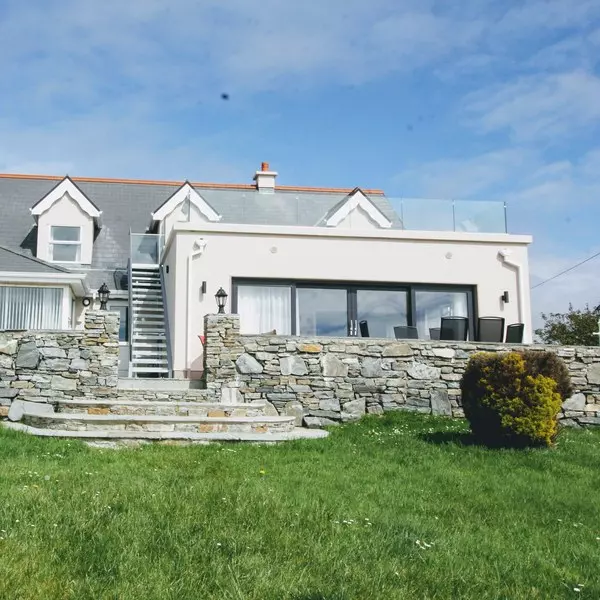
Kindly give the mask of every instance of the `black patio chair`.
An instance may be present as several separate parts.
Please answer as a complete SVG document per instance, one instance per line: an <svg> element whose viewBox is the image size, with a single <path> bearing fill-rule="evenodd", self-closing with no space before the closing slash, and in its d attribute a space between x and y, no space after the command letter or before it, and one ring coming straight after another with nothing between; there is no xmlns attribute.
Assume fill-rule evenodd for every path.
<svg viewBox="0 0 600 600"><path fill-rule="evenodd" d="M440 336L440 340L455 341L466 341L468 332L468 318L464 317L442 317L441 321Z"/></svg>
<svg viewBox="0 0 600 600"><path fill-rule="evenodd" d="M361 336L366 338L370 337L369 333L368 322L367 320L363 320L359 322L359 325Z"/></svg>
<svg viewBox="0 0 600 600"><path fill-rule="evenodd" d="M429 329L430 335L430 339L433 340L440 340L440 338L441 328L431 328Z"/></svg>
<svg viewBox="0 0 600 600"><path fill-rule="evenodd" d="M416 327L412 326L394 326L394 332L396 339L418 339L418 331Z"/></svg>
<svg viewBox="0 0 600 600"><path fill-rule="evenodd" d="M477 334L476 341L485 342L502 343L504 339L504 333L505 319L502 317L489 316L491 317L478 317Z"/></svg>
<svg viewBox="0 0 600 600"><path fill-rule="evenodd" d="M524 323L515 323L507 326L506 333L506 343L510 343L519 344L523 343L524 327Z"/></svg>

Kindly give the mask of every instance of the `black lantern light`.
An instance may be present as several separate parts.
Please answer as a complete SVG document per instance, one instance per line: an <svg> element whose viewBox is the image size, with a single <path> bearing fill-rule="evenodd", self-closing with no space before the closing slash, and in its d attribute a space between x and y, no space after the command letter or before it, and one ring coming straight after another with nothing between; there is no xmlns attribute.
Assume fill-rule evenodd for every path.
<svg viewBox="0 0 600 600"><path fill-rule="evenodd" d="M225 314L225 307L227 300L228 295L222 287L217 291L215 297L218 308L218 314Z"/></svg>
<svg viewBox="0 0 600 600"><path fill-rule="evenodd" d="M100 302L100 310L107 310L107 303L109 299L110 295L110 291L106 283L103 283L101 287L98 290L98 295Z"/></svg>

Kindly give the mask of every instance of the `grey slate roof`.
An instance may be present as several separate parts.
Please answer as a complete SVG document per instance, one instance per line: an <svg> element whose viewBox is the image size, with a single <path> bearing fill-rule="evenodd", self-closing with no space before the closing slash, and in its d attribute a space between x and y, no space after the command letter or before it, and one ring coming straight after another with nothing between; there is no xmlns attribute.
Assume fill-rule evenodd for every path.
<svg viewBox="0 0 600 600"><path fill-rule="evenodd" d="M32 273L70 273L67 269L54 265L5 247L0 245L0 272L21 273L21 272Z"/></svg>
<svg viewBox="0 0 600 600"><path fill-rule="evenodd" d="M129 256L129 232L142 233L149 231L151 224L151 214L179 189L180 184L159 184L151 182L87 181L75 177L76 185L102 213L102 228L98 231L94 242L93 261L90 269L75 268L77 272L87 272L86 283L90 289L97 289L105 280L111 289L125 289L126 280L124 276ZM279 190L274 193L260 193L254 189L195 187L198 192L222 217L221 223L316 226L331 209L346 197L347 193L335 192ZM55 178L30 178L2 176L0 180L0 245L32 257L36 255L37 228L29 210L60 182ZM402 227L388 199L381 195L370 195L370 199L397 228Z"/></svg>

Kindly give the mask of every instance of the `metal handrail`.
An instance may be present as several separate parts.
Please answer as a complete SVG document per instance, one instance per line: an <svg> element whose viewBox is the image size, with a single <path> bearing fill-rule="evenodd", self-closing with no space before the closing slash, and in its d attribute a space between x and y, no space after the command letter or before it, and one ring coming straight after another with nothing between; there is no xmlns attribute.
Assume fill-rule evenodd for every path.
<svg viewBox="0 0 600 600"><path fill-rule="evenodd" d="M160 279L164 313L167 355L167 361L168 373L169 379L173 377L172 353L169 317L165 280L165 266L163 263L159 268Z"/></svg>
<svg viewBox="0 0 600 600"><path fill-rule="evenodd" d="M131 366L133 358L132 346L133 342L132 336L133 332L133 290L132 267L131 259L129 259L127 268L128 274L128 298L129 302L128 317L127 330L129 350L129 372L131 376Z"/></svg>

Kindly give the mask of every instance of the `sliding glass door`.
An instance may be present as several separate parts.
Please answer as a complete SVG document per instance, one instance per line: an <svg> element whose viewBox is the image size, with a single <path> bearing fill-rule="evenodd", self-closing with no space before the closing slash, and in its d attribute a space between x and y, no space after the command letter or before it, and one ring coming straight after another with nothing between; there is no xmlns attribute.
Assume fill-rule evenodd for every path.
<svg viewBox="0 0 600 600"><path fill-rule="evenodd" d="M354 296L356 320L353 327L353 335L361 336L361 322L362 324L362 333L366 333L367 329L369 337L388 338L395 338L394 327L399 326L406 326L408 322L408 303L406 290L381 289L367 289L357 288L353 290Z"/></svg>
<svg viewBox="0 0 600 600"><path fill-rule="evenodd" d="M466 317L470 317L469 302L470 293L466 291L456 291L440 289L417 289L414 294L415 316L416 324L420 339L432 339L432 329L440 328L442 317L453 316Z"/></svg>
<svg viewBox="0 0 600 600"><path fill-rule="evenodd" d="M334 284L246 280L234 282L233 299L233 311L240 314L242 334L256 334L272 332L282 335L321 336L338 337L367 335L374 338L395 338L394 327L409 326L416 327L418 339L431 339L431 329L439 328L443 316L464 316L470 319L471 336L473 331L474 312L473 289L466 286L461 287L412 285Z"/></svg>

